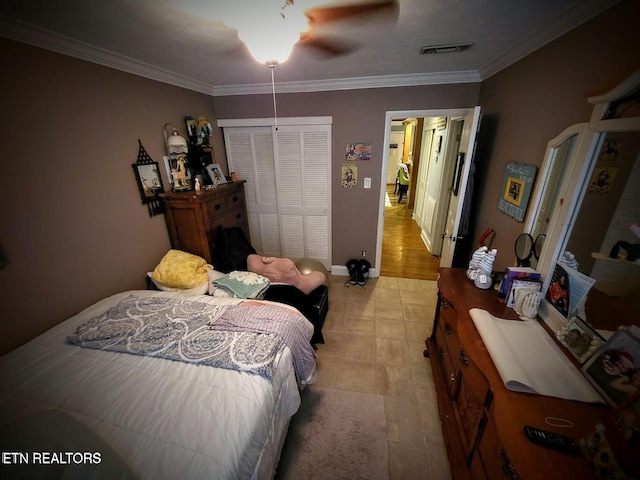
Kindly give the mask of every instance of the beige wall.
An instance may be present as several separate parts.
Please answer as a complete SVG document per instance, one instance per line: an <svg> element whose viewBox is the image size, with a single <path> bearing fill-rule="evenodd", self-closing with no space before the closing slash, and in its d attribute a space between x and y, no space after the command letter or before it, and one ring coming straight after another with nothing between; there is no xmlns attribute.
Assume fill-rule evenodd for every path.
<svg viewBox="0 0 640 480"><path fill-rule="evenodd" d="M0 39L0 67L2 71L2 86L0 204L0 241L9 259L9 265L0 271L0 353L23 342L101 298L125 289L145 288L145 273L154 267L170 245L163 215L150 218L141 201L131 165L136 162L139 138L153 160L162 162L163 148L162 125L168 121L185 132L182 119L185 114L215 116L211 97L181 89L43 50ZM217 151L223 151L221 136L216 132Z"/></svg>
<svg viewBox="0 0 640 480"><path fill-rule="evenodd" d="M572 124L589 121L593 107L587 102L587 97L609 90L640 66L640 1L625 1L483 82L480 100L484 115L489 118L496 133L494 142L490 145L491 154L481 191L477 232L492 228L497 232L493 246L497 247L499 253L493 268L500 270L514 262L513 244L518 234L523 232L524 224L516 222L497 209L506 163L514 162L541 166L548 141L555 137Z"/></svg>
<svg viewBox="0 0 640 480"><path fill-rule="evenodd" d="M374 265L377 234L381 174L386 178L386 172L382 172L382 163L385 116L386 111L459 108L472 107L478 104L479 84L461 84L402 88L391 88L277 95L277 109L279 117L320 116L333 116L332 195L333 265L344 265L351 258L360 258L361 250L366 250L370 262ZM268 95L215 97L216 114L219 119L273 117L272 97ZM359 185L355 188L342 188L340 182L340 166L345 162L345 146L349 143L372 143L372 160L358 163ZM364 189L362 180L365 176L372 178L372 189Z"/></svg>

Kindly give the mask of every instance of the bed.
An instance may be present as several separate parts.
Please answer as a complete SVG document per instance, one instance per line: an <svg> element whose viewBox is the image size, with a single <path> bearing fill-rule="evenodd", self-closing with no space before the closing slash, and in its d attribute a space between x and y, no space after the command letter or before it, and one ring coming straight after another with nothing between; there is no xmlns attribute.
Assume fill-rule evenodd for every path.
<svg viewBox="0 0 640 480"><path fill-rule="evenodd" d="M119 293L98 302L6 355L0 358L0 434L4 428L3 453L10 447L6 442L18 436L6 432L22 432L35 443L25 457L4 458L2 468L19 468L19 463L33 463L35 453L51 447L38 434L29 436L29 429L64 430L66 451L85 453L87 442L79 432L74 445L74 424L96 439L104 465L111 450L127 471L118 478L160 479L165 478L260 479L273 477L290 419L300 405L300 389L315 380L315 357L308 352L314 327L296 309L275 302L217 298L205 295L187 297L179 293L136 290ZM112 322L116 312L136 321L145 316L146 308L162 311L168 306L180 304L180 320L190 312L191 318L203 323L199 331L233 338L224 358L218 362L202 363L203 353L197 364L189 354L181 362L165 352L171 351L185 357L187 337L180 348L158 347L158 338L165 334L164 330L146 339L143 347L136 347L130 338L124 340L116 335L109 350L84 343L93 341L110 342L113 327L97 340L94 330L104 329L104 322ZM250 313L258 329L266 320L258 316L275 311L306 338L306 345L283 343L276 349L272 343L281 336L253 331L251 338L230 325L231 312ZM260 340L268 337L275 352L269 361L250 357L238 347L238 338L254 347L253 356L265 354ZM66 456L70 463L91 464L96 459ZM63 416L62 424L57 419L39 418L52 412ZM196 331L194 326L185 327L174 317L168 323ZM198 355L199 343L188 347ZM232 368L226 365L228 361L239 363ZM47 420L59 427L45 427Z"/></svg>

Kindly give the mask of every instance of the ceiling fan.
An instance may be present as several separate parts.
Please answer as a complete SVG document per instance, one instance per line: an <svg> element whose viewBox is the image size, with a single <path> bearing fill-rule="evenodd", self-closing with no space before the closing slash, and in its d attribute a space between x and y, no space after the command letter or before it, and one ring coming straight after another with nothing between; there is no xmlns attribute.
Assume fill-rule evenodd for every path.
<svg viewBox="0 0 640 480"><path fill-rule="evenodd" d="M397 0L370 0L362 2L324 6L313 7L303 11L307 18L310 29L302 33L298 45L312 48L328 56L335 56L349 53L356 48L355 43L329 37L323 35L322 28L326 25L338 22L344 22L345 27L350 23L354 24L379 23L391 24L397 21L399 13L399 8ZM294 0L286 0L286 4L293 4Z"/></svg>

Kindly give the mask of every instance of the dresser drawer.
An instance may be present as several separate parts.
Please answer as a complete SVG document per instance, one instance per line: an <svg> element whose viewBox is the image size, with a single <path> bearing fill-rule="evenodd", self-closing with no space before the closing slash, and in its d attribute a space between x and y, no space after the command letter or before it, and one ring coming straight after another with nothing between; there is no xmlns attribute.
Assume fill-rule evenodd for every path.
<svg viewBox="0 0 640 480"><path fill-rule="evenodd" d="M437 352L448 388L447 389L450 396L454 396L456 385L456 379L458 368L458 353L461 348L460 342L455 331L447 321L441 316L436 329L436 338Z"/></svg>
<svg viewBox="0 0 640 480"><path fill-rule="evenodd" d="M249 238L248 232L246 231L247 221L245 211L242 206L239 206L233 210L227 212L223 215L219 217L215 218L215 223L213 220L211 223L211 231L215 231L219 225L223 228L240 227L245 229L245 235Z"/></svg>

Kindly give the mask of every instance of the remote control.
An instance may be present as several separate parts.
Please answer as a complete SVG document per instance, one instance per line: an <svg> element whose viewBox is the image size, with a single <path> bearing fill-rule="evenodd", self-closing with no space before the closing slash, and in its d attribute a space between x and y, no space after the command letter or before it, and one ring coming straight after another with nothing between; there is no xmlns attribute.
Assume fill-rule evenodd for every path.
<svg viewBox="0 0 640 480"><path fill-rule="evenodd" d="M566 453L573 454L579 452L579 448L575 441L569 437L559 434L543 430L529 426L525 426L524 431L528 439L534 443Z"/></svg>

